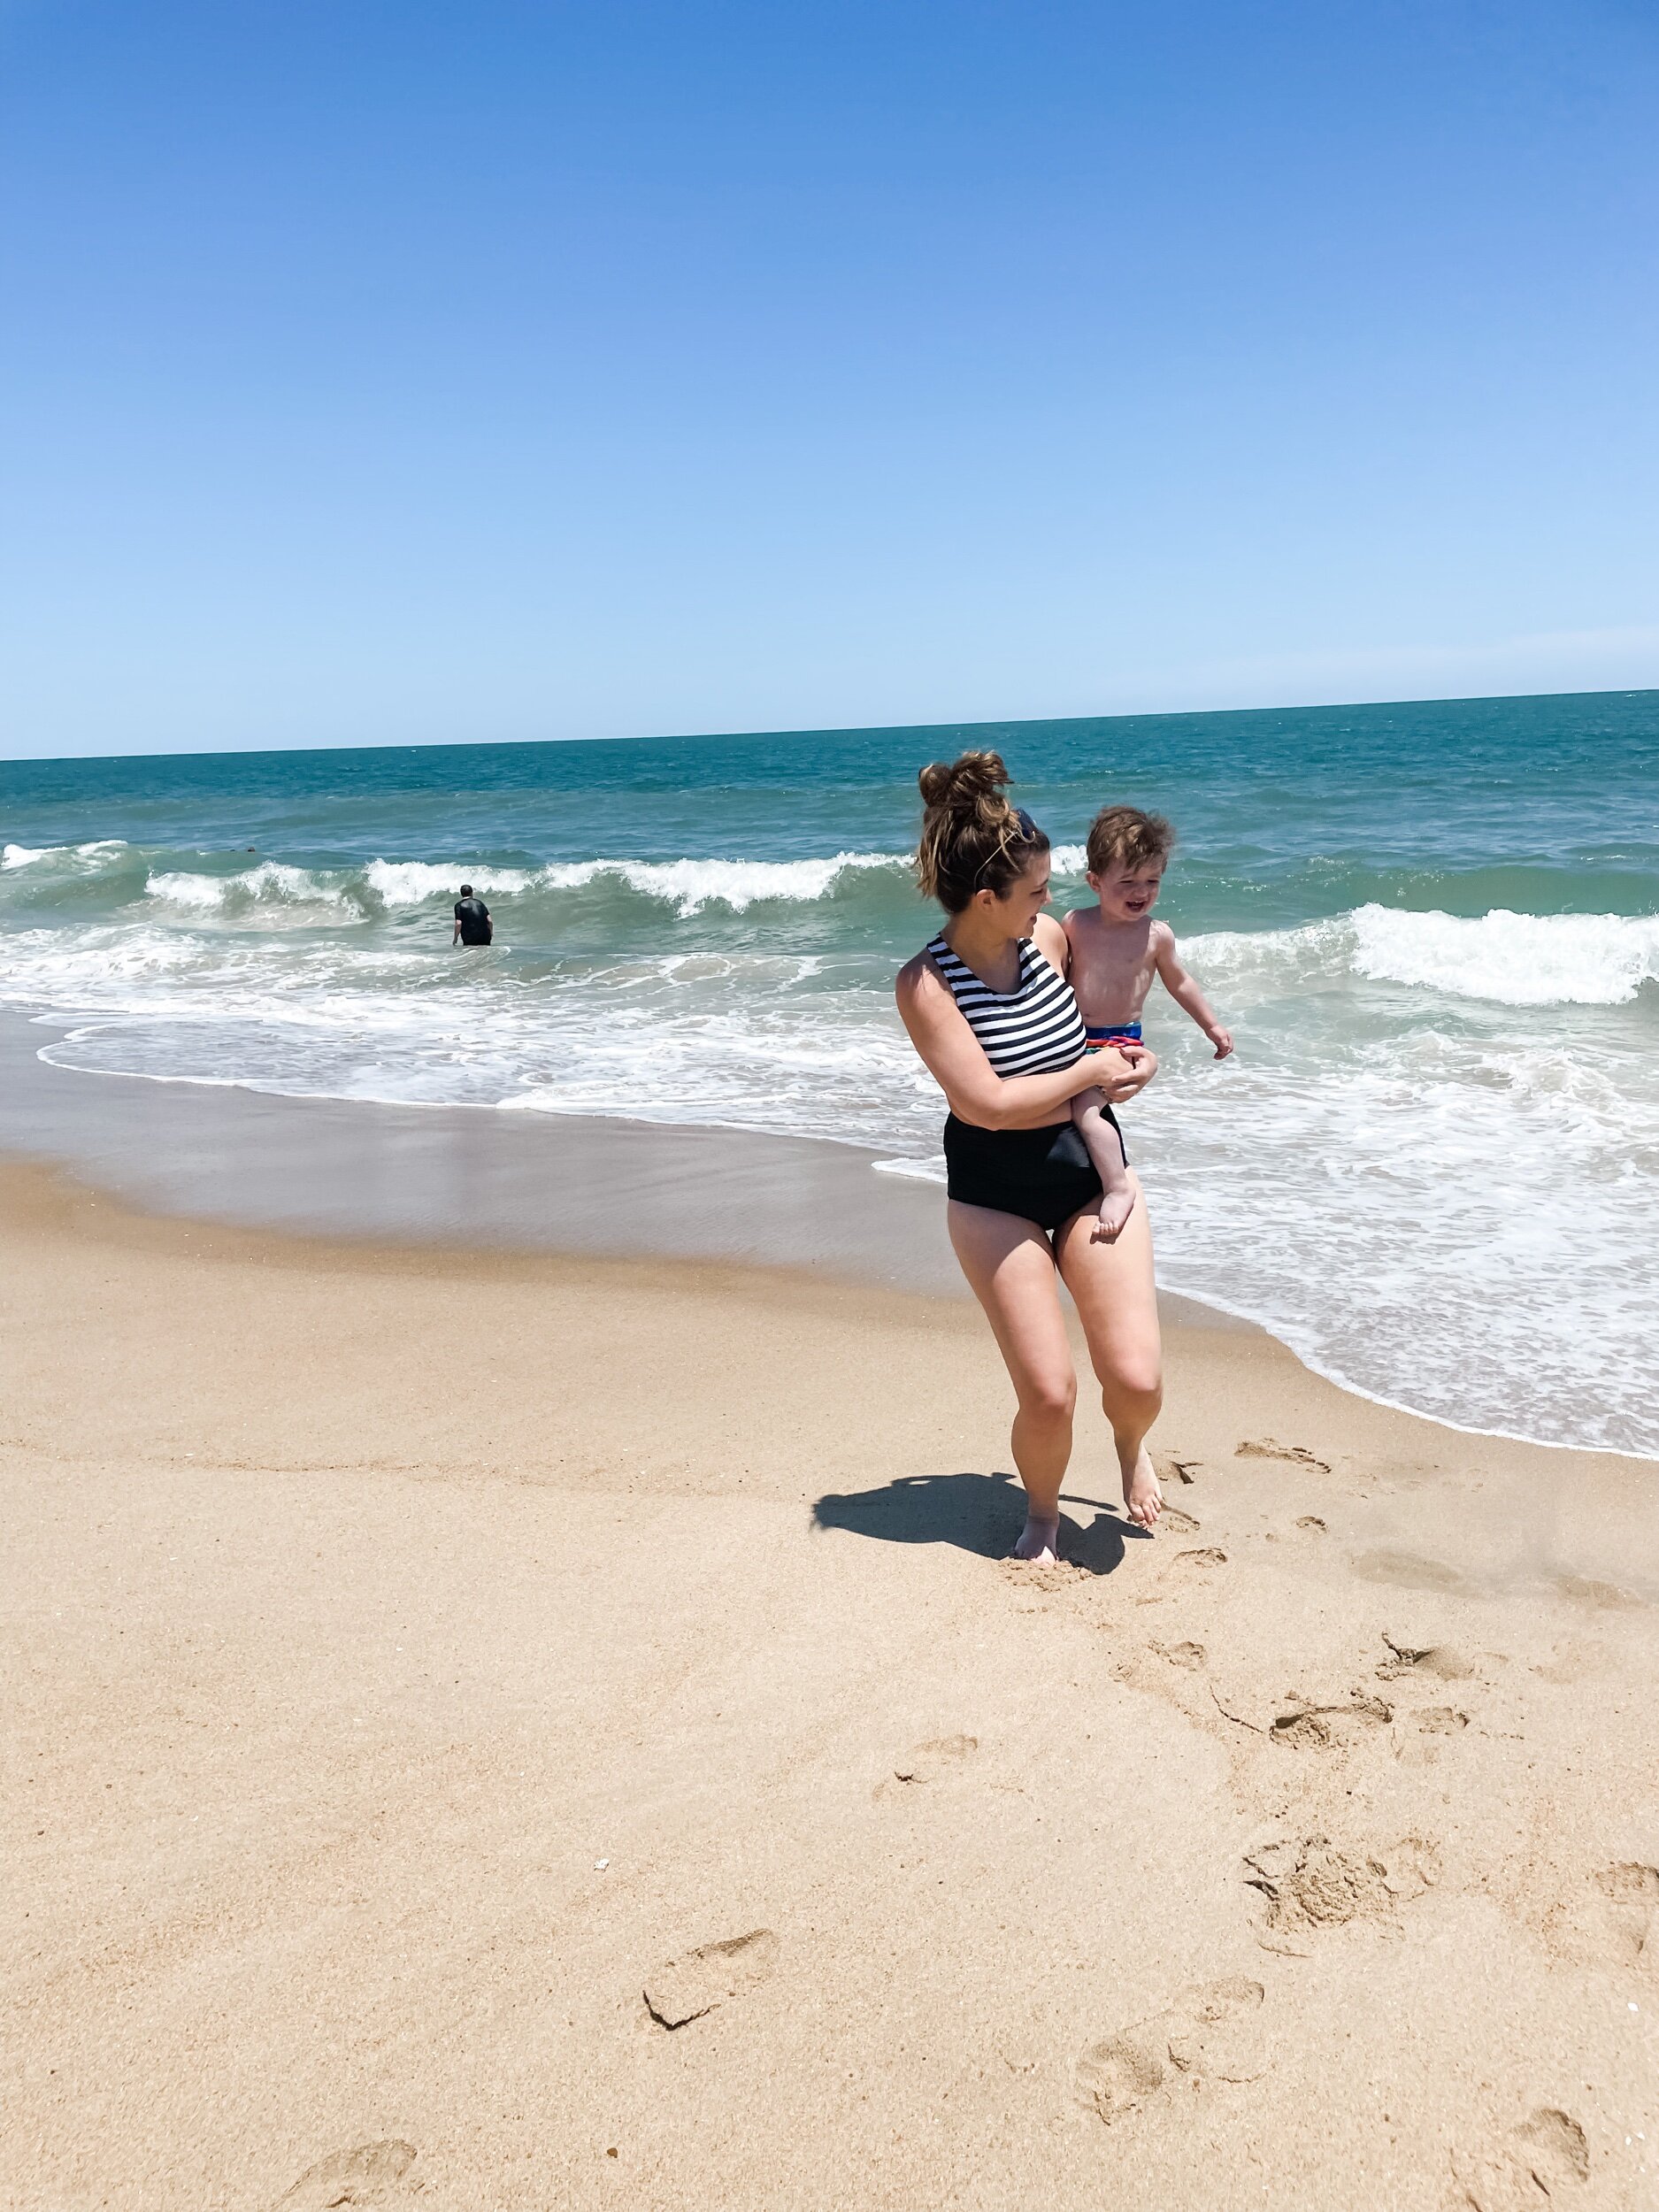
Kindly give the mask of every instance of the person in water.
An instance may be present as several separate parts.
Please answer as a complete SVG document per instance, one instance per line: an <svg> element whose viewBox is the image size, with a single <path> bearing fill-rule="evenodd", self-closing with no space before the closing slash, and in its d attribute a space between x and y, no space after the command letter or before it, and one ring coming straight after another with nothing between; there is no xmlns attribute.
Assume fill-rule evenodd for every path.
<svg viewBox="0 0 1659 2212"><path fill-rule="evenodd" d="M1141 1042L1141 1017L1153 981L1157 979L1213 1044L1217 1061L1233 1052L1233 1039L1179 957L1173 931L1152 915L1175 836L1166 819L1125 805L1102 809L1090 826L1087 847L1087 881L1096 895L1096 907L1072 910L1063 924L1069 949L1067 972L1087 1027L1090 1048Z"/></svg>
<svg viewBox="0 0 1659 2212"><path fill-rule="evenodd" d="M455 921L452 945L458 942L470 946L488 946L493 941L493 922L488 910L483 900L476 895L471 884L461 885L461 895L454 908Z"/></svg>
<svg viewBox="0 0 1659 2212"><path fill-rule="evenodd" d="M1016 1391L1012 1456L1027 1494L1028 1517L1014 1555L1033 1562L1057 1557L1060 1492L1071 1449L1076 1378L1056 1277L1064 1278L1080 1317L1115 1447L1129 1517L1149 1528L1161 1511L1162 1494L1144 1441L1161 1405L1161 1350L1147 1208L1125 1168L1133 1205L1115 1238L1098 1234L1102 1182L1073 1113L1073 1101L1094 1090L1100 1126L1118 1143L1111 1106L1136 1094L1156 1073L1156 1059L1141 1045L1107 1046L1091 1057L1078 1004L1064 978L1065 933L1049 915L1050 841L1006 795L1009 772L995 752L974 751L922 770L918 781L926 807L917 864L919 886L946 910L944 928L898 973L898 1009L912 1043L945 1094L949 1230L955 1253L989 1321Z"/></svg>

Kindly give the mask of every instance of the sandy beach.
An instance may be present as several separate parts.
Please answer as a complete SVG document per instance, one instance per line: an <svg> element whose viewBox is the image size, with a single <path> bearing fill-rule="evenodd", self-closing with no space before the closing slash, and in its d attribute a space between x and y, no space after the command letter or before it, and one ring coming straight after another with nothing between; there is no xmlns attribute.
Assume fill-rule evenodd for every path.
<svg viewBox="0 0 1659 2212"><path fill-rule="evenodd" d="M35 1163L0 1172L9 1586L5 2204L33 2208L680 2207L1628 2207L1659 2198L1659 1637L1652 1465L1459 1434L1341 1394L1258 1332L1175 1323L1158 1455L1172 1508L1154 1539L1130 1529L1113 1496L1098 1415L1082 1418L1060 1568L1013 1569L1005 1380L964 1302L762 1269L321 1240L150 1217Z"/></svg>

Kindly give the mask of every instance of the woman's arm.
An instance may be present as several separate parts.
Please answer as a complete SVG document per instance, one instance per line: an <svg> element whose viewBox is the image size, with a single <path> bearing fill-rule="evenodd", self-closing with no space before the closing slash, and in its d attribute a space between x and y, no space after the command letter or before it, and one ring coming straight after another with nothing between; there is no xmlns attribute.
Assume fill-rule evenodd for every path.
<svg viewBox="0 0 1659 2212"><path fill-rule="evenodd" d="M1110 1100L1129 1096L1150 1079L1157 1064L1149 1052L1132 1069L1124 1057L1108 1050L1082 1059L1069 1068L1046 1073L1002 1079L996 1074L947 987L925 955L918 955L901 971L895 990L900 1014L915 1048L943 1090L952 1113L973 1125L991 1129L1034 1128L1055 1119L1080 1092L1097 1087Z"/></svg>

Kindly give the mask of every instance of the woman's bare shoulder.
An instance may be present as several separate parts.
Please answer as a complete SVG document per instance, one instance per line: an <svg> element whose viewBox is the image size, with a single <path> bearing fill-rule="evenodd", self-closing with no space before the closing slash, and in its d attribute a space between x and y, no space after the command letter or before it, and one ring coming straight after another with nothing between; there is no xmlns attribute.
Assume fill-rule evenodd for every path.
<svg viewBox="0 0 1659 2212"><path fill-rule="evenodd" d="M922 1002L932 992L945 990L933 961L925 949L918 953L901 968L895 979L895 995L901 1005Z"/></svg>

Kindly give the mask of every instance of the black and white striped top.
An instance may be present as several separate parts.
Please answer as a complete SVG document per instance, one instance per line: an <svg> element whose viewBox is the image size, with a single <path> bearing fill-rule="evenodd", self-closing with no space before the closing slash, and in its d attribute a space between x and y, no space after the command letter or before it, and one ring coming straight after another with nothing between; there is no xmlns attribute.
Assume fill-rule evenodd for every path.
<svg viewBox="0 0 1659 2212"><path fill-rule="evenodd" d="M1002 995L991 990L951 949L941 933L926 947L997 1074L1004 1078L1059 1071L1074 1065L1087 1050L1087 1034L1072 990L1030 938L1019 941L1019 982L1013 992Z"/></svg>

